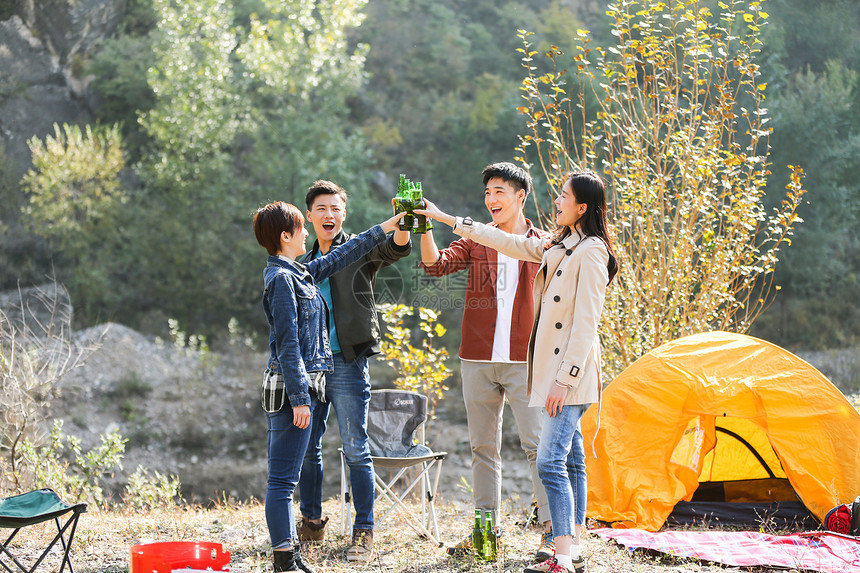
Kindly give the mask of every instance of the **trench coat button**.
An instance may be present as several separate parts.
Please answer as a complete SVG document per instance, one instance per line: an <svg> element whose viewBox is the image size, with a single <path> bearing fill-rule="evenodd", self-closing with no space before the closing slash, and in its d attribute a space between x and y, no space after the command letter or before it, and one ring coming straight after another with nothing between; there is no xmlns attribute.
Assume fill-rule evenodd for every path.
<svg viewBox="0 0 860 573"><path fill-rule="evenodd" d="M561 299L559 295L555 295L553 298L554 301L556 302L560 302Z"/></svg>
<svg viewBox="0 0 860 573"><path fill-rule="evenodd" d="M560 270L558 270L556 274L558 275L556 276L560 276L562 275L562 271Z"/></svg>
<svg viewBox="0 0 860 573"><path fill-rule="evenodd" d="M554 354L559 354L560 350L559 348L555 348L554 350Z"/></svg>
<svg viewBox="0 0 860 573"><path fill-rule="evenodd" d="M555 325L555 326L557 329L561 329L563 325L562 324L561 322L557 322Z"/></svg>
<svg viewBox="0 0 860 573"><path fill-rule="evenodd" d="M565 254L568 256L572 255L572 251L573 252L571 249L567 249Z"/></svg>

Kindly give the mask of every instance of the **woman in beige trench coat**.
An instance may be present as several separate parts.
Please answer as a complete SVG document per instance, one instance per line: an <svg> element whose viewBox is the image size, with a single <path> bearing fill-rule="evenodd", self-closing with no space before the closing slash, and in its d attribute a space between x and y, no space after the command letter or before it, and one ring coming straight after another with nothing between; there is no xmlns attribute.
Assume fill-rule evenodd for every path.
<svg viewBox="0 0 860 573"><path fill-rule="evenodd" d="M587 569L579 547L581 531L584 526L587 488L584 445L579 420L589 405L599 400L601 355L598 328L606 290L618 269L607 228L605 186L594 172L568 172L561 192L555 200L557 230L551 240L510 234L488 225L444 213L428 200L427 211L415 211L452 227L454 233L495 249L511 257L542 263L534 280L535 317L529 345L528 360L530 406L544 408L545 412L537 459L538 470L549 500L555 556L525 569L525 573L581 573Z"/></svg>

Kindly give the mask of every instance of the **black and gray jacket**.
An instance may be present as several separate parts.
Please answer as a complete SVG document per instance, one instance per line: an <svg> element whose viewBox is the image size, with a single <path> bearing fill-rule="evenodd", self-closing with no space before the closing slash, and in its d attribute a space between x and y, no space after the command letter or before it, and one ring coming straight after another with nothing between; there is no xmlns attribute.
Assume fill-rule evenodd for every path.
<svg viewBox="0 0 860 573"><path fill-rule="evenodd" d="M351 361L359 357L367 357L380 353L379 342L379 326L373 289L378 271L411 253L411 239L407 245L401 246L395 243L392 234L358 261L330 277L330 284L335 326L344 360ZM335 238L332 244L333 250L356 235L347 235L342 230ZM316 240L312 249L299 262L308 262L318 255L319 245Z"/></svg>

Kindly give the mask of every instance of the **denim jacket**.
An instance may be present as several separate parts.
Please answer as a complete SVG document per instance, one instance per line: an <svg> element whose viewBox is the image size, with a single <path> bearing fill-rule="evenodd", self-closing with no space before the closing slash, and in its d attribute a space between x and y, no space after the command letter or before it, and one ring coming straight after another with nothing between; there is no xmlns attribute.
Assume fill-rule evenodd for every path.
<svg viewBox="0 0 860 573"><path fill-rule="evenodd" d="M328 311L316 282L323 280L355 262L384 240L386 236L380 225L376 225L338 248L330 251L326 255L304 264L269 255L264 272L263 308L270 328L269 344L271 352L268 368L283 375L287 396L292 408L310 404L308 372L333 371L333 362L328 340Z"/></svg>

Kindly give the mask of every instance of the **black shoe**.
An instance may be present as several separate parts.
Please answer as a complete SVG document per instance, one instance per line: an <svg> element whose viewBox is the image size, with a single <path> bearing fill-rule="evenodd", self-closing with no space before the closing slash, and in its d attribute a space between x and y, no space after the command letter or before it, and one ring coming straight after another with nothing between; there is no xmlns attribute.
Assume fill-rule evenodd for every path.
<svg viewBox="0 0 860 573"><path fill-rule="evenodd" d="M303 562L298 544L293 550L289 550L273 551L273 564L275 573L298 571L302 571L305 573L316 573L313 569Z"/></svg>
<svg viewBox="0 0 860 573"><path fill-rule="evenodd" d="M297 571L294 552L293 550L275 550L273 553L273 569L275 573L291 571Z"/></svg>

